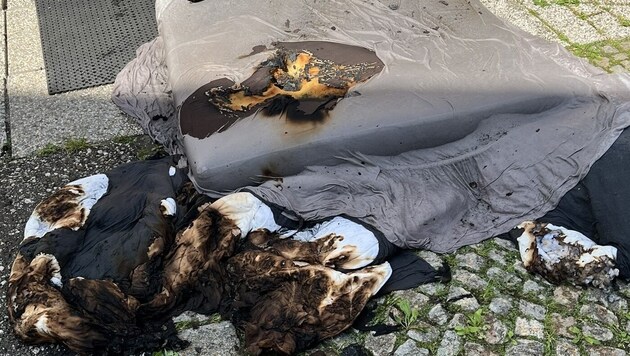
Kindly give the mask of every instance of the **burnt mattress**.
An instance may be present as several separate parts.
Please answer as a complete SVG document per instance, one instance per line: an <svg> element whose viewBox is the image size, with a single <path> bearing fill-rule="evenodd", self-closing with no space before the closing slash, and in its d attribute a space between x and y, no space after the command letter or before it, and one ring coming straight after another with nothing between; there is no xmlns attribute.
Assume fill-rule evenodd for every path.
<svg viewBox="0 0 630 356"><path fill-rule="evenodd" d="M419 148L434 147L460 139L474 131L482 120L498 114L533 114L555 109L577 97L593 97L594 86L584 76L583 65L555 46L536 41L509 27L475 2L402 1L398 9L387 2L339 1L303 1L252 3L248 1L212 2L159 1L157 14L174 101L179 110L179 124L193 180L203 191L226 191L270 177L296 174L310 164L338 164L340 157L352 152L374 155L394 155Z"/></svg>
<svg viewBox="0 0 630 356"><path fill-rule="evenodd" d="M607 74L570 54L560 46L534 37L502 22L474 0L384 2L318 0L250 2L182 1L160 0L155 3L160 37L139 50L137 59L129 64L117 79L113 100L139 120L174 152L184 151L191 179L200 191L217 196L244 186L267 202L282 206L310 221L341 215L364 219L398 246L446 252L510 229L522 220L539 217L556 206L561 196L578 183L630 122L628 74ZM164 139L164 132L179 134Z"/></svg>

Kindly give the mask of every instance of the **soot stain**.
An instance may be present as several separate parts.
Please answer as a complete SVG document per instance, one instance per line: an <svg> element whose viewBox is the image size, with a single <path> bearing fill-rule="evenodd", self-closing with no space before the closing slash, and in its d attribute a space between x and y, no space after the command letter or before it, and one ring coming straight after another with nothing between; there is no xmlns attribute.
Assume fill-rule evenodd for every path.
<svg viewBox="0 0 630 356"><path fill-rule="evenodd" d="M282 116L288 124L324 124L330 117L330 113L339 101L348 96L348 92L357 84L365 81L382 71L384 65L372 50L356 46L322 41L304 41L302 42L279 42L273 44L274 53L255 68L253 74L241 83L236 83L226 78L215 80L201 87L185 100L180 111L180 125L182 133L198 138L204 138L216 132L224 131L241 118L259 114L261 118ZM251 53L240 58L263 52L270 49L263 45L253 47Z"/></svg>

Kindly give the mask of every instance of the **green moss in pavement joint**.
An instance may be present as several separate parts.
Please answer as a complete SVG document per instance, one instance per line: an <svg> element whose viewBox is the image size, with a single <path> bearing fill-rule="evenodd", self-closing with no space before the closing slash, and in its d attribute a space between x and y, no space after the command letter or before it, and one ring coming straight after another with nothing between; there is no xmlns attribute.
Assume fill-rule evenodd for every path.
<svg viewBox="0 0 630 356"><path fill-rule="evenodd" d="M563 6L573 5L576 6L580 4L580 0L552 0L554 4L558 5Z"/></svg>
<svg viewBox="0 0 630 356"><path fill-rule="evenodd" d="M73 153L84 150L91 147L90 145L85 138L79 138L77 139L68 139L64 142L64 146L65 151L69 153Z"/></svg>
<svg viewBox="0 0 630 356"><path fill-rule="evenodd" d="M152 353L152 356L179 356L179 353L175 351L162 349L164 350L158 351L156 351Z"/></svg>
<svg viewBox="0 0 630 356"><path fill-rule="evenodd" d="M543 322L544 330L544 355L555 355L555 351L557 342L557 334L556 334L552 319L552 314L548 309Z"/></svg>
<svg viewBox="0 0 630 356"><path fill-rule="evenodd" d="M552 26L545 20L542 18L538 12L532 9L528 8L526 8L529 13L533 16L537 18L543 25L549 29L562 41L566 43L571 43L571 41L561 32L556 29Z"/></svg>
<svg viewBox="0 0 630 356"><path fill-rule="evenodd" d="M37 154L40 156L48 156L62 151L63 149L59 146L51 143L47 143L44 147L39 150L38 150Z"/></svg>
<svg viewBox="0 0 630 356"><path fill-rule="evenodd" d="M547 7L551 5L550 3L545 0L533 0L534 5L541 7Z"/></svg>
<svg viewBox="0 0 630 356"><path fill-rule="evenodd" d="M136 140L137 136L118 136L113 139L113 140L115 143L124 144L130 144L132 143Z"/></svg>

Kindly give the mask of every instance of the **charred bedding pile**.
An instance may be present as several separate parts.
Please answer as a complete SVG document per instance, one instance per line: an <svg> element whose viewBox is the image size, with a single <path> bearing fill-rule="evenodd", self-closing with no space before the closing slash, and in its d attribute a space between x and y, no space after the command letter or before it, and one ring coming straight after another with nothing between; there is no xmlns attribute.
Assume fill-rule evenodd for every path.
<svg viewBox="0 0 630 356"><path fill-rule="evenodd" d="M181 169L176 168L177 157L126 164L107 173L88 177L70 183L39 204L26 224L25 235L11 271L8 294L9 315L17 335L28 343L59 342L80 353L131 353L165 346L180 347L171 318L187 310L206 314L219 312L243 331L246 351L255 354L270 350L290 354L338 334L350 326L372 296L397 288L406 288L448 277L448 270L437 271L418 258L403 254L367 226L346 217L314 222L287 219L279 210L271 208L248 192L235 193L215 201L196 192Z"/></svg>
<svg viewBox="0 0 630 356"><path fill-rule="evenodd" d="M218 313L243 331L245 352L255 354L270 351L288 355L308 348L320 341L335 336L367 315L359 317L371 297L425 283L450 280L448 265L436 271L427 262L389 242L379 229L352 216L341 215L326 219L306 221L294 211L260 198L253 186L215 200L196 191L183 169L177 168L179 157L171 156L156 160L133 162L106 172L71 182L38 204L26 225L23 239L10 273L8 295L9 317L17 335L28 343L59 342L80 353L129 353L165 347L182 348L171 318L187 310L205 314ZM606 154L594 164L588 175L562 199L558 207L536 221L525 221L504 236L518 244L524 267L554 283L564 282L610 289L616 277L628 278L629 225L625 219L630 193L621 182L629 174L619 165L630 158L630 131L624 131Z"/></svg>

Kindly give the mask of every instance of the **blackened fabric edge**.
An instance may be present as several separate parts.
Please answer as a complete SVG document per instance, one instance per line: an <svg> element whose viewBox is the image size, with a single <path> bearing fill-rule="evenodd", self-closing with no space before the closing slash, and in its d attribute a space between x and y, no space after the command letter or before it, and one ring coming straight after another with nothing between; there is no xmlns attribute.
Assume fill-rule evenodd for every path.
<svg viewBox="0 0 630 356"><path fill-rule="evenodd" d="M584 179L580 182L563 197L556 208L550 211L539 220L543 222L547 222L573 230L578 231L590 238L598 244L615 246L618 250L616 264L622 278L630 279L630 186L628 182L630 178L630 130L624 130L618 138L600 159L595 162Z"/></svg>
<svg viewBox="0 0 630 356"><path fill-rule="evenodd" d="M427 262L411 251L403 250L391 257L388 261L392 268L392 275L375 296L380 296L396 290L404 290L414 288L420 285L445 280L450 280L450 267L435 269Z"/></svg>
<svg viewBox="0 0 630 356"><path fill-rule="evenodd" d="M174 176L169 175L169 167L176 167L178 156L169 156L159 159L132 162L121 165L105 173L109 179L107 191L93 206L87 219L82 227L76 231L68 228L55 229L36 239L26 239L19 248L20 253L29 260L41 253L52 254L59 261L63 278L78 276L86 278L110 278L117 282L125 280L130 273L123 271L103 271L98 268L106 268L114 258L112 253L120 252L126 254L116 258L126 260L125 265L129 268L133 268L140 263L142 251L134 251L140 248L145 247L158 231L169 233L172 228L166 225L174 224L185 215L186 211L177 211L174 219L163 219L160 210L160 200L169 197L175 199L183 184L188 181L187 175L181 170L177 170ZM100 221L95 227L93 221ZM103 225L103 221L107 221L109 225ZM141 221L149 225L137 224ZM135 249L128 249L132 244ZM143 182L145 186L138 186ZM130 240L130 236L137 237Z"/></svg>
<svg viewBox="0 0 630 356"><path fill-rule="evenodd" d="M242 191L250 193L267 205L271 210L273 214L275 222L282 227L292 230L311 227L315 225L331 219L323 219L311 221L306 221L296 212L269 201L249 189L243 189ZM400 249L388 240L382 232L371 225L357 218L342 214L341 217L363 226L374 234L378 242L379 248L377 256L370 265L380 264L389 260L389 258L397 253ZM340 271L346 271L342 269Z"/></svg>

